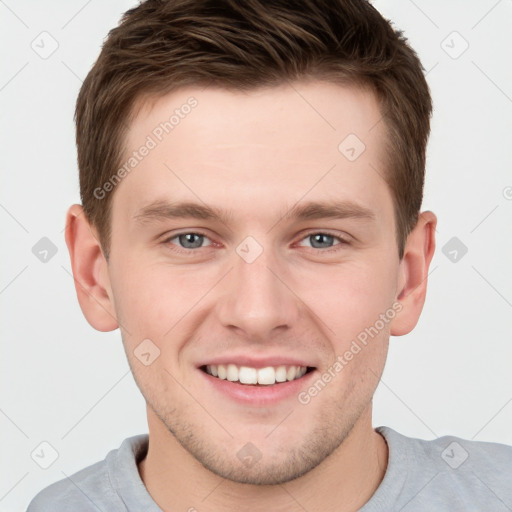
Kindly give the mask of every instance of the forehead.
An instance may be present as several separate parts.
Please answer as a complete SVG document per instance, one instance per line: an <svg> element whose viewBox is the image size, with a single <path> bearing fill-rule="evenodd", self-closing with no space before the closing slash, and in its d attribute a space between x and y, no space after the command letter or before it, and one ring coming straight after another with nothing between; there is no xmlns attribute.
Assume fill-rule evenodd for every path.
<svg viewBox="0 0 512 512"><path fill-rule="evenodd" d="M138 159L117 187L113 200L126 216L132 217L146 205L157 200L200 200L214 206L226 206L255 215L250 206L268 209L268 198L292 205L307 195L310 200L326 197L359 200L367 205L378 205L379 196L390 194L384 181L385 128L376 98L369 90L316 81L309 81L247 91L236 91L218 88L191 88L181 89L141 104L127 134L125 162L144 146L149 147L144 157Z"/></svg>
<svg viewBox="0 0 512 512"><path fill-rule="evenodd" d="M196 135L203 138L207 135L219 145L223 143L231 145L241 142L246 144L269 143L267 135L272 134L271 142L274 147L291 142L289 134L299 137L298 142L324 143L329 146L345 134L354 133L364 140L382 136L382 117L376 96L368 87L353 85L340 85L329 82L310 79L271 87L260 87L246 91L214 87L198 87L182 88L162 96L146 95L140 98L134 106L134 115L126 140L128 148L136 147L142 136L150 134L159 142L175 138L180 133L186 134L192 129L202 131Z"/></svg>

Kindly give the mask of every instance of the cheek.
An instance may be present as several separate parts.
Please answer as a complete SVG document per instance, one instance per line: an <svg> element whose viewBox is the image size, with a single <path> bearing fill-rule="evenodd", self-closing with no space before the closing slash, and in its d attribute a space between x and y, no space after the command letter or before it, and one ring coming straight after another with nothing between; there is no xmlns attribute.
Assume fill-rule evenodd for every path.
<svg viewBox="0 0 512 512"><path fill-rule="evenodd" d="M125 321L136 329L138 324L143 326L159 324L166 321L171 321L194 295L193 291L194 287L185 285L186 276L178 275L169 268L161 265L148 266L141 265L128 265L123 268L119 268L116 277L115 295L116 299L116 308L125 316Z"/></svg>
<svg viewBox="0 0 512 512"><path fill-rule="evenodd" d="M127 265L118 268L114 290L117 316L122 325L123 339L127 349L133 351L142 340L149 338L158 347L165 359L168 359L169 351L179 351L181 345L185 343L199 322L202 309L207 303L205 296L218 280L219 276L199 272L195 269L176 268L163 264L139 265Z"/></svg>
<svg viewBox="0 0 512 512"><path fill-rule="evenodd" d="M310 276L303 276L301 297L307 298L306 302L331 331L330 338L335 333L335 339L345 345L347 339L357 336L360 331L372 326L393 304L396 274L391 265L385 265L383 260L369 263L362 261L315 269ZM314 283L306 288L303 283Z"/></svg>

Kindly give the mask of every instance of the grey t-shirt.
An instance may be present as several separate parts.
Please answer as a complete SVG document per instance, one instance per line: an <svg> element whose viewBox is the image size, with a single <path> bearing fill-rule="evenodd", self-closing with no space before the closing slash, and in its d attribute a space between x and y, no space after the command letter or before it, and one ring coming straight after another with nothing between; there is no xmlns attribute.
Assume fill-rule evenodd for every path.
<svg viewBox="0 0 512 512"><path fill-rule="evenodd" d="M388 427L381 426L375 429L385 438L389 448L388 466L383 480L371 499L361 508L359 512L389 512L393 511L410 512L472 511L512 512L512 446L495 443L469 441L451 436L446 436L430 441L407 437ZM148 434L142 434L124 440L120 447L108 453L105 459L47 487L37 494L29 505L27 512L162 512L151 497L139 476L137 464L146 454L148 445Z"/></svg>

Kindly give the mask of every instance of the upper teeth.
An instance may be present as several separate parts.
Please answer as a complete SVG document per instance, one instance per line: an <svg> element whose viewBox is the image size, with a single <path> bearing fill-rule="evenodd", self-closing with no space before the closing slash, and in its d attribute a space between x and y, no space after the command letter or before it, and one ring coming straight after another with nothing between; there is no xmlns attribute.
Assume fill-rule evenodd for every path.
<svg viewBox="0 0 512 512"><path fill-rule="evenodd" d="M243 366L239 367L233 364L221 365L206 365L206 373L222 379L226 379L233 382L238 381L243 384L254 384L271 385L280 382L291 381L301 377L307 372L307 367L303 366L284 366L259 368L259 369Z"/></svg>

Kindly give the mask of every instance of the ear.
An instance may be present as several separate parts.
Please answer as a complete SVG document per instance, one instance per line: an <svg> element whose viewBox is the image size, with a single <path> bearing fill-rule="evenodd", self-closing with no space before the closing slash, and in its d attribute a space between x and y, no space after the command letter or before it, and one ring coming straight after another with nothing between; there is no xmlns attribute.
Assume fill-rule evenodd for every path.
<svg viewBox="0 0 512 512"><path fill-rule="evenodd" d="M75 204L68 209L66 220L65 240L69 251L76 292L82 312L91 326L99 331L112 331L118 327L108 271L108 265L102 251L95 229L91 227L84 213L81 205Z"/></svg>
<svg viewBox="0 0 512 512"><path fill-rule="evenodd" d="M431 211L425 211L420 214L416 226L408 236L404 251L404 255L400 263L398 295L397 300L401 303L402 308L392 321L390 327L390 334L396 336L407 334L416 326L423 308L426 295L428 271L435 249L435 230L437 223L437 218Z"/></svg>

